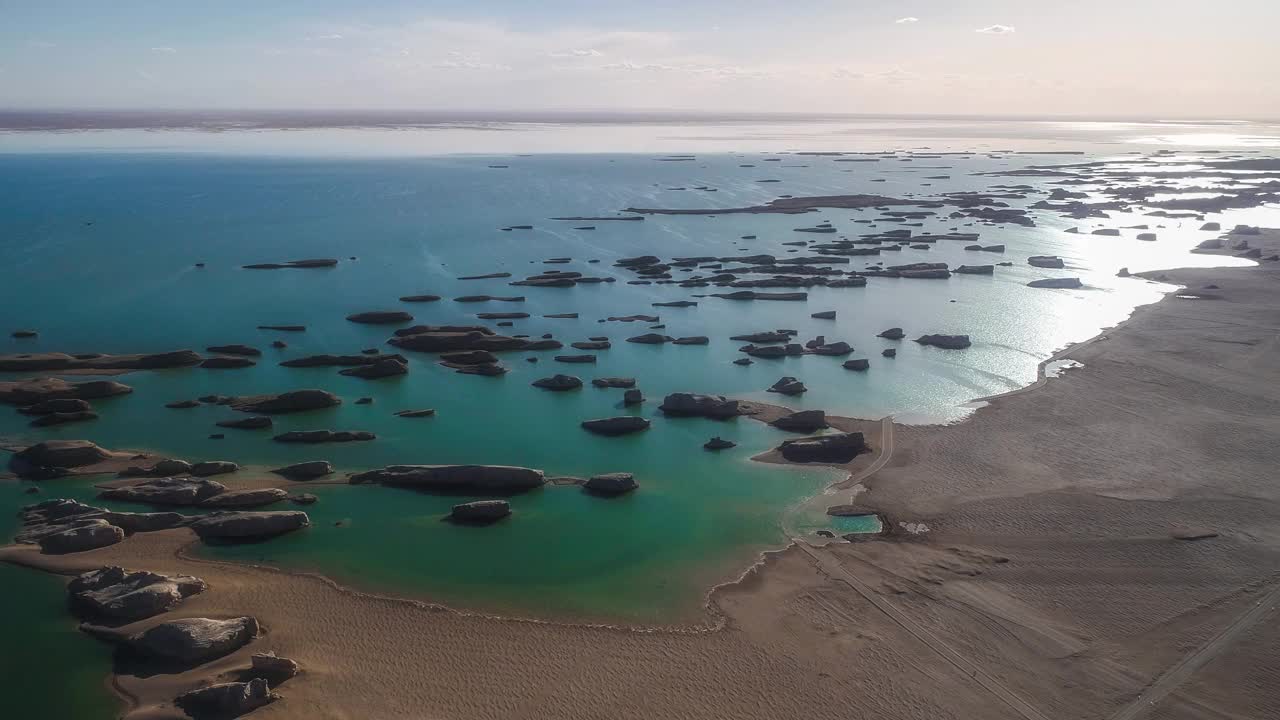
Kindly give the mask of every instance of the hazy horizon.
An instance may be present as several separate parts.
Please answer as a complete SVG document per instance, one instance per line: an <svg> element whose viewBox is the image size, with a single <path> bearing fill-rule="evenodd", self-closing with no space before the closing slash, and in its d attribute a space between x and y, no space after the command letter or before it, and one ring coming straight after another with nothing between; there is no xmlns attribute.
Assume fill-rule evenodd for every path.
<svg viewBox="0 0 1280 720"><path fill-rule="evenodd" d="M799 10L762 2L656 0L642 8L553 0L534 7L504 0L476 6L453 2L412 3L396 0L359 4L335 0L257 4L237 0L199 8L137 0L106 6L84 0L62 0L34 6L6 7L0 34L0 109L28 111L337 112L572 113L613 112L741 115L778 112L816 115L1135 119L1264 119L1280 117L1280 89L1273 73L1280 56L1267 34L1280 18L1280 6L1258 0L1224 3L1082 0L1064 8L996 0L960 4L929 0L876 3L818 0Z"/></svg>

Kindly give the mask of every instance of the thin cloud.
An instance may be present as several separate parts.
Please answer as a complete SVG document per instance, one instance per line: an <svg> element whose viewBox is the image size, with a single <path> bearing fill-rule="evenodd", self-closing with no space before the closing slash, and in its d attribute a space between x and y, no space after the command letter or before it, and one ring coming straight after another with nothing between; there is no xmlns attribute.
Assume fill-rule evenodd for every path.
<svg viewBox="0 0 1280 720"><path fill-rule="evenodd" d="M894 21L897 24L911 24L920 22L918 17L906 17L900 18Z"/></svg>
<svg viewBox="0 0 1280 720"><path fill-rule="evenodd" d="M500 64L477 62L461 60L449 60L433 64L431 67L435 69L446 70L498 71L508 71L512 69L510 66Z"/></svg>
<svg viewBox="0 0 1280 720"><path fill-rule="evenodd" d="M976 32L986 34L1011 34L1015 32L1016 28L1012 26L997 24L977 29Z"/></svg>
<svg viewBox="0 0 1280 720"><path fill-rule="evenodd" d="M343 34L333 33L325 34L309 37L308 40L319 41L334 41L343 40L344 38Z"/></svg>
<svg viewBox="0 0 1280 720"><path fill-rule="evenodd" d="M738 77L743 78L758 78L770 76L767 72L738 66L720 65L674 64L652 63L639 63L628 61L600 65L601 69L618 71L639 72L676 73L722 78Z"/></svg>
<svg viewBox="0 0 1280 720"><path fill-rule="evenodd" d="M158 47L154 47L150 48L151 52L170 54L175 53L178 51L172 47L163 46Z"/></svg>
<svg viewBox="0 0 1280 720"><path fill-rule="evenodd" d="M548 57L559 58L578 58L599 57L604 56L602 52L593 48L587 48L583 49L575 49L564 51L554 51L546 53Z"/></svg>

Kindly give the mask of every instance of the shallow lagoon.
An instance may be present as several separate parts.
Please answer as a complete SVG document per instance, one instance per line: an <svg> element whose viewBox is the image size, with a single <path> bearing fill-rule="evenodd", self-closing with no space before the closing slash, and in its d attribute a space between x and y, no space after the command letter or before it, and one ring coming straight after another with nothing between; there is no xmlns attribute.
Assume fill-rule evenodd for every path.
<svg viewBox="0 0 1280 720"><path fill-rule="evenodd" d="M637 437L602 439L578 430L579 420L633 411L652 416L659 397L680 389L780 401L762 390L785 373L803 378L813 392L785 403L872 418L889 414L916 423L955 421L972 410L966 401L1024 386L1054 349L1087 338L1172 288L1114 276L1115 270L1231 262L1185 254L1204 235L1196 223L1123 216L1107 224L1163 223L1157 243L1063 233L1070 224L1052 215L1037 228L982 227L983 244L1006 243L1013 265L992 277L957 276L945 282L872 279L867 289L814 290L808 303L735 303L710 299L691 309L650 309L651 302L684 298L694 291L623 284L557 289L523 288L523 306L399 305L400 294L507 294L504 281L458 282L455 276L504 270L520 276L541 271L545 257L574 256L573 269L603 274L619 256L785 253L797 227L828 219L845 234L874 229L851 220L876 214L828 211L804 216L651 217L642 222L552 222L549 216L609 214L626 206L741 206L783 195L871 192L893 195L984 187L1004 180L971 177L970 172L1087 158L1011 157L840 164L826 158L719 153L667 164L642 155L588 155L387 157L387 135L344 134L340 159L322 142L284 157L266 155L282 136L259 132L227 154L224 135L151 134L145 153L102 151L100 134L45 136L47 155L16 135L1 139L0 210L1 302L11 325L39 328L36 342L0 338L0 351L142 352L244 341L266 351L258 367L236 371L181 370L126 375L135 394L99 403L103 421L33 433L18 415L0 413L0 435L23 438L88 437L108 447L149 448L192 459L225 458L263 466L324 456L348 470L397 462L486 462L531 465L559 475L630 470L641 480L641 492L614 501L588 497L575 487L552 487L514 498L515 517L492 528L461 528L439 521L455 499L387 488L316 484L311 530L267 543L202 549L207 555L323 572L366 589L418 596L497 612L649 622L692 617L711 583L732 577L761 549L778 546L789 532L869 530L866 518L828 519L811 497L836 476L830 472L753 464L747 459L784 436L745 418L726 423L656 418L653 429ZM514 331L572 341L603 333L616 341L595 367L507 359L512 372L501 378L461 376L413 355L409 377L376 383L341 377L332 369L287 370L274 365L280 358L381 346L391 331L344 322L349 312L405 306L425 323L463 322L477 311L518 309L534 314ZM62 608L60 579L0 565L7 597L5 636L38 645L59 671L33 673L50 685L29 696L66 702L59 716L111 717L115 704L102 682L109 654L80 634ZM340 409L279 419L277 430L327 428L377 431L374 443L308 448L274 445L265 433L228 432L223 442L206 439L223 409L165 410L162 403L209 393L242 394L321 386L344 396ZM808 357L737 367L731 334L777 327L848 341L873 362L868 373L844 372L835 358ZM527 383L553 373L636 376L650 401L638 410L623 410L618 390L538 391ZM617 342L645 327L595 322L599 316L660 313L670 335L709 334L708 347L651 347ZM1074 291L1031 291L1024 282L1051 274L1022 264L1029 254L1060 254L1089 287ZM874 338L894 324L909 332L968 332L975 347L957 354ZM986 263L956 242L884 256L886 262ZM344 258L332 271L240 271L244 263L320 256ZM12 511L31 500L16 483L0 482L5 535L12 534ZM93 499L92 478L47 484L47 494ZM1224 224L1274 222L1275 210L1259 209L1221 218ZM714 455L699 448L713 433L738 441L739 448ZM307 323L305 334L262 334L255 325ZM402 421L393 410L434 406L437 418ZM825 128L805 141L827 150L834 135ZM353 136L371 139L379 152L350 151ZM542 314L575 311L581 320L541 320ZM811 321L809 312L839 311L837 321ZM534 224L533 231L500 231L510 224ZM951 228L945 221L926 223L921 232ZM888 345L900 350L892 362L878 355ZM285 352L268 348L277 336L291 345ZM716 194L667 188L715 186ZM1094 146L1097 157L1120 150Z"/></svg>
<svg viewBox="0 0 1280 720"><path fill-rule="evenodd" d="M1014 261L993 276L956 276L947 281L872 278L866 288L812 289L807 303L704 300L695 308L652 308L651 303L686 298L701 290L625 284L633 276L611 265L625 255L788 254L785 242L814 238L793 229L829 220L842 235L895 229L874 211L822 211L805 215L651 216L640 222L551 221L554 216L610 215L627 206L724 207L762 202L777 196L869 192L896 196L985 187L1007 180L972 173L1082 158L1042 156L887 158L875 163L840 163L822 156L720 154L667 163L642 155L582 155L325 158L105 152L0 155L0 227L6 264L3 302L14 324L40 329L38 340L0 339L0 351L140 352L245 342L265 351L256 368L225 371L188 369L128 374L134 394L97 403L102 421L33 433L17 414L0 414L0 434L26 438L87 437L107 447L151 449L190 459L230 459L260 467L325 457L346 470L400 463L498 463L539 467L556 476L633 471L643 487L634 496L612 500L589 497L573 487L551 487L513 499L515 518L483 531L438 522L454 499L381 488L318 487L314 529L292 538L209 553L325 572L373 589L410 593L494 610L654 621L694 611L711 582L731 577L757 551L784 541L778 518L829 482L830 472L759 465L747 460L786 436L745 418L724 423L660 418L654 408L668 391L714 392L869 418L941 423L965 417L967 401L1025 386L1053 350L1095 334L1170 287L1115 276L1115 270L1222 260L1185 254L1204 234L1196 222L1133 217L1108 224L1162 223L1157 243L1065 233L1066 222L1049 215L1038 228L965 226L945 218L927 220L916 232L980 231L982 244L1006 244L1004 256L966 252L957 240L869 259L887 263ZM289 369L275 363L307 354L383 347L393 328L350 324L347 313L382 308L406 308L423 324L473 323L475 312L520 310L534 315L508 331L575 341L606 334L615 341L594 366L555 364L551 353L507 354L510 374L494 378L455 374L426 355L412 355L409 376L376 382L340 376L331 368ZM224 407L166 410L163 403L208 394L253 394L306 387L327 388L345 398L340 408L279 418L272 432L224 431L226 440L209 440ZM733 334L782 327L851 343L873 366L865 374L843 370L839 358L809 356L737 366ZM619 390L541 391L528 383L554 373L636 377L649 402L623 409ZM510 288L506 280L458 281L456 276L506 271L520 278L550 267L616 276L616 283L567 288ZM668 335L711 335L710 346L653 346L624 343L648 324L600 322L601 317L658 313ZM273 432L318 428L374 431L375 442L306 447L272 443ZM600 438L579 429L581 420L633 412L655 418L653 429L629 438ZM875 338L889 326L902 326L910 337L929 332L968 332L975 346L959 353ZM334 269L249 271L242 264L310 257L341 258ZM1071 291L1031 290L1026 281L1053 274L1079 275L1088 287ZM782 375L799 376L811 392L793 399L762 392ZM526 295L525 303L458 304L448 298L477 293ZM1061 254L1069 269L1047 272L1024 264L1030 254ZM713 434L740 442L734 450L708 454L700 445ZM808 505L792 527L818 528L825 520ZM435 418L400 419L394 410L435 407ZM263 332L262 324L306 324L306 333ZM442 294L440 303L405 304L399 295ZM810 312L837 309L836 321L813 320ZM574 258L570 265L543 265L557 255ZM899 349L893 360L879 357L886 346ZM578 320L541 317L578 311Z"/></svg>

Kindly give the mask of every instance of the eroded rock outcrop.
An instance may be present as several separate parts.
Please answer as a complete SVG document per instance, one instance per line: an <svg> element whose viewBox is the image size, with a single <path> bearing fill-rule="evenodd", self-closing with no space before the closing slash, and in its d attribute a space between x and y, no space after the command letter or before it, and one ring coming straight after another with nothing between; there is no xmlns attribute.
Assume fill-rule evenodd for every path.
<svg viewBox="0 0 1280 720"><path fill-rule="evenodd" d="M333 466L327 461L309 461L294 464L272 470L271 472L289 479L303 481L317 478L333 473Z"/></svg>
<svg viewBox="0 0 1280 720"><path fill-rule="evenodd" d="M776 428L794 432L811 432L828 427L824 410L805 410L795 412L777 419L768 424Z"/></svg>
<svg viewBox="0 0 1280 720"><path fill-rule="evenodd" d="M100 498L157 505L189 506L198 504L212 497L226 492L226 486L216 481L205 479L165 477L101 491Z"/></svg>
<svg viewBox="0 0 1280 720"><path fill-rule="evenodd" d="M928 334L916 339L916 342L922 345L932 346L944 349L962 349L967 348L972 344L968 335L960 335Z"/></svg>
<svg viewBox="0 0 1280 720"><path fill-rule="evenodd" d="M252 641L259 631L259 625L254 617L240 617L224 620L205 618L186 618L161 623L135 635L124 636L92 626L82 626L83 630L102 639L123 644L136 653L149 660L177 665L183 667L204 663L227 655Z"/></svg>
<svg viewBox="0 0 1280 720"><path fill-rule="evenodd" d="M372 483L434 491L451 492L465 491L502 494L525 491L541 487L545 482L545 474L541 470L512 466L484 465L392 465L380 469L354 474L348 478L351 484Z"/></svg>
<svg viewBox="0 0 1280 720"><path fill-rule="evenodd" d="M248 413L275 414L283 414L321 409L338 405L342 402L337 396L327 391L315 389L305 389L270 395L249 396L233 398L229 404L235 410Z"/></svg>
<svg viewBox="0 0 1280 720"><path fill-rule="evenodd" d="M207 498L199 503L199 507L218 508L244 508L259 507L282 501L288 497L287 491L277 488L255 488L229 491Z"/></svg>
<svg viewBox="0 0 1280 720"><path fill-rule="evenodd" d="M229 511L212 513L200 517L190 523L190 527L203 539L237 540L264 539L300 529L309 525L309 518L305 512L297 511Z"/></svg>
<svg viewBox="0 0 1280 720"><path fill-rule="evenodd" d="M581 427L586 430L595 434L607 436L619 436L647 430L650 426L650 420L637 416L619 416L615 417L582 421Z"/></svg>
<svg viewBox="0 0 1280 720"><path fill-rule="evenodd" d="M588 493L608 497L618 496L633 491L638 488L638 484L631 473L617 472L594 475L588 479L583 487Z"/></svg>
<svg viewBox="0 0 1280 720"><path fill-rule="evenodd" d="M716 419L725 419L742 414L738 400L729 400L722 396L687 393L673 393L666 396L659 408L664 414L672 416L701 417Z"/></svg>
<svg viewBox="0 0 1280 720"><path fill-rule="evenodd" d="M122 541L126 535L122 528L113 525L103 519L76 520L69 528L42 536L38 541L41 551L48 554L65 554L86 551L108 546Z"/></svg>
<svg viewBox="0 0 1280 720"><path fill-rule="evenodd" d="M507 501L499 500L482 500L454 505L451 511L450 519L457 523L468 524L487 524L495 522L511 515L510 505Z"/></svg>
<svg viewBox="0 0 1280 720"><path fill-rule="evenodd" d="M204 717L235 718L267 705L280 697L271 691L269 681L263 678L255 678L247 682L218 683L186 692L176 698L173 702L190 716L199 718Z"/></svg>
<svg viewBox="0 0 1280 720"><path fill-rule="evenodd" d="M72 399L91 400L127 394L133 391L130 386L118 382L102 380L79 382L71 382L57 378L42 377L13 381L0 381L0 402L11 404L27 406L50 400L63 399Z"/></svg>
<svg viewBox="0 0 1280 720"><path fill-rule="evenodd" d="M83 370L143 370L195 366L204 359L192 350L180 350L171 352L148 354L132 354L124 355L47 353L0 355L0 371L17 372Z"/></svg>
<svg viewBox="0 0 1280 720"><path fill-rule="evenodd" d="M144 571L130 572L119 566L111 566L84 573L71 580L67 588L71 608L84 615L128 621L134 621L154 616L173 609L186 598L207 589L207 583L201 579L189 576L170 576Z"/></svg>
<svg viewBox="0 0 1280 720"><path fill-rule="evenodd" d="M862 432L838 433L784 441L778 448L784 459L792 462L803 463L811 462L841 464L849 462L860 453L867 450Z"/></svg>
<svg viewBox="0 0 1280 720"><path fill-rule="evenodd" d="M554 391L564 391L576 389L582 387L582 380L577 377L560 374L533 381L532 386Z"/></svg>

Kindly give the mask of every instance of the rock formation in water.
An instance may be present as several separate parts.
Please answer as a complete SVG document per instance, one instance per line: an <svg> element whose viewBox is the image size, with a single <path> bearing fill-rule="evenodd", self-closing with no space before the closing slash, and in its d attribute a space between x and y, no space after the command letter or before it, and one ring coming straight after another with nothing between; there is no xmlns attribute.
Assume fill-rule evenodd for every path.
<svg viewBox="0 0 1280 720"><path fill-rule="evenodd" d="M71 382L57 378L42 377L12 381L0 381L0 402L17 405L31 405L50 400L71 398L75 399L90 400L127 394L133 391L131 387L118 382L102 380L79 382Z"/></svg>
<svg viewBox="0 0 1280 720"><path fill-rule="evenodd" d="M617 472L613 473L600 474L590 477L583 486L586 491L592 494L608 497L621 495L633 491L638 488L638 484L631 473Z"/></svg>
<svg viewBox="0 0 1280 720"><path fill-rule="evenodd" d="M510 505L507 501L499 500L482 500L455 505L451 510L450 519L456 522L464 524L487 524L495 522L511 515Z"/></svg>
<svg viewBox="0 0 1280 720"><path fill-rule="evenodd" d="M205 479L164 477L125 486L105 489L100 492L100 498L157 505L182 506L191 506L227 491L226 486L216 481Z"/></svg>
<svg viewBox="0 0 1280 720"><path fill-rule="evenodd" d="M300 529L310 524L309 518L305 512L297 511L229 511L216 512L201 516L188 525L203 539L232 540L262 539L275 536Z"/></svg>
<svg viewBox="0 0 1280 720"><path fill-rule="evenodd" d="M543 471L523 467L486 465L393 465L379 469L353 474L348 479L351 484L378 483L386 485L444 492L469 492L503 494L526 491L540 487L546 482Z"/></svg>
<svg viewBox="0 0 1280 720"><path fill-rule="evenodd" d="M564 391L576 389L582 387L582 380L577 377L560 374L552 376L538 379L533 382L532 386L554 391Z"/></svg>
<svg viewBox="0 0 1280 720"><path fill-rule="evenodd" d="M583 421L580 427L594 434L609 436L619 436L647 430L650 426L650 420L637 416L618 416L616 417Z"/></svg>
<svg viewBox="0 0 1280 720"><path fill-rule="evenodd" d="M232 409L242 412L268 414L283 414L321 409L338 405L342 401L335 395L326 391L315 389L306 389L277 394L240 397L234 398L229 403Z"/></svg>
<svg viewBox="0 0 1280 720"><path fill-rule="evenodd" d="M795 432L812 432L829 427L823 410L805 410L794 412L768 423L778 429Z"/></svg>
<svg viewBox="0 0 1280 720"><path fill-rule="evenodd" d="M860 453L867 450L862 432L838 433L784 441L778 448L784 459L792 462L803 463L814 462L840 464L849 462Z"/></svg>
<svg viewBox="0 0 1280 720"><path fill-rule="evenodd" d="M726 419L742 414L741 409L737 400L728 400L722 396L685 393L673 393L666 396L659 408L665 414L671 416L700 417L715 419Z"/></svg>
<svg viewBox="0 0 1280 720"><path fill-rule="evenodd" d="M273 473L292 480L306 481L331 474L334 468L328 461L308 461L290 465L272 470Z"/></svg>
<svg viewBox="0 0 1280 720"><path fill-rule="evenodd" d="M964 335L926 334L916 339L916 342L922 345L931 346L947 349L961 349L968 348L971 344L969 336Z"/></svg>
<svg viewBox="0 0 1280 720"><path fill-rule="evenodd" d="M118 355L94 354L71 355L63 353L0 355L0 371L15 372L85 370L106 370L110 371L159 369L196 366L204 359L200 355L189 349L163 353Z"/></svg>

